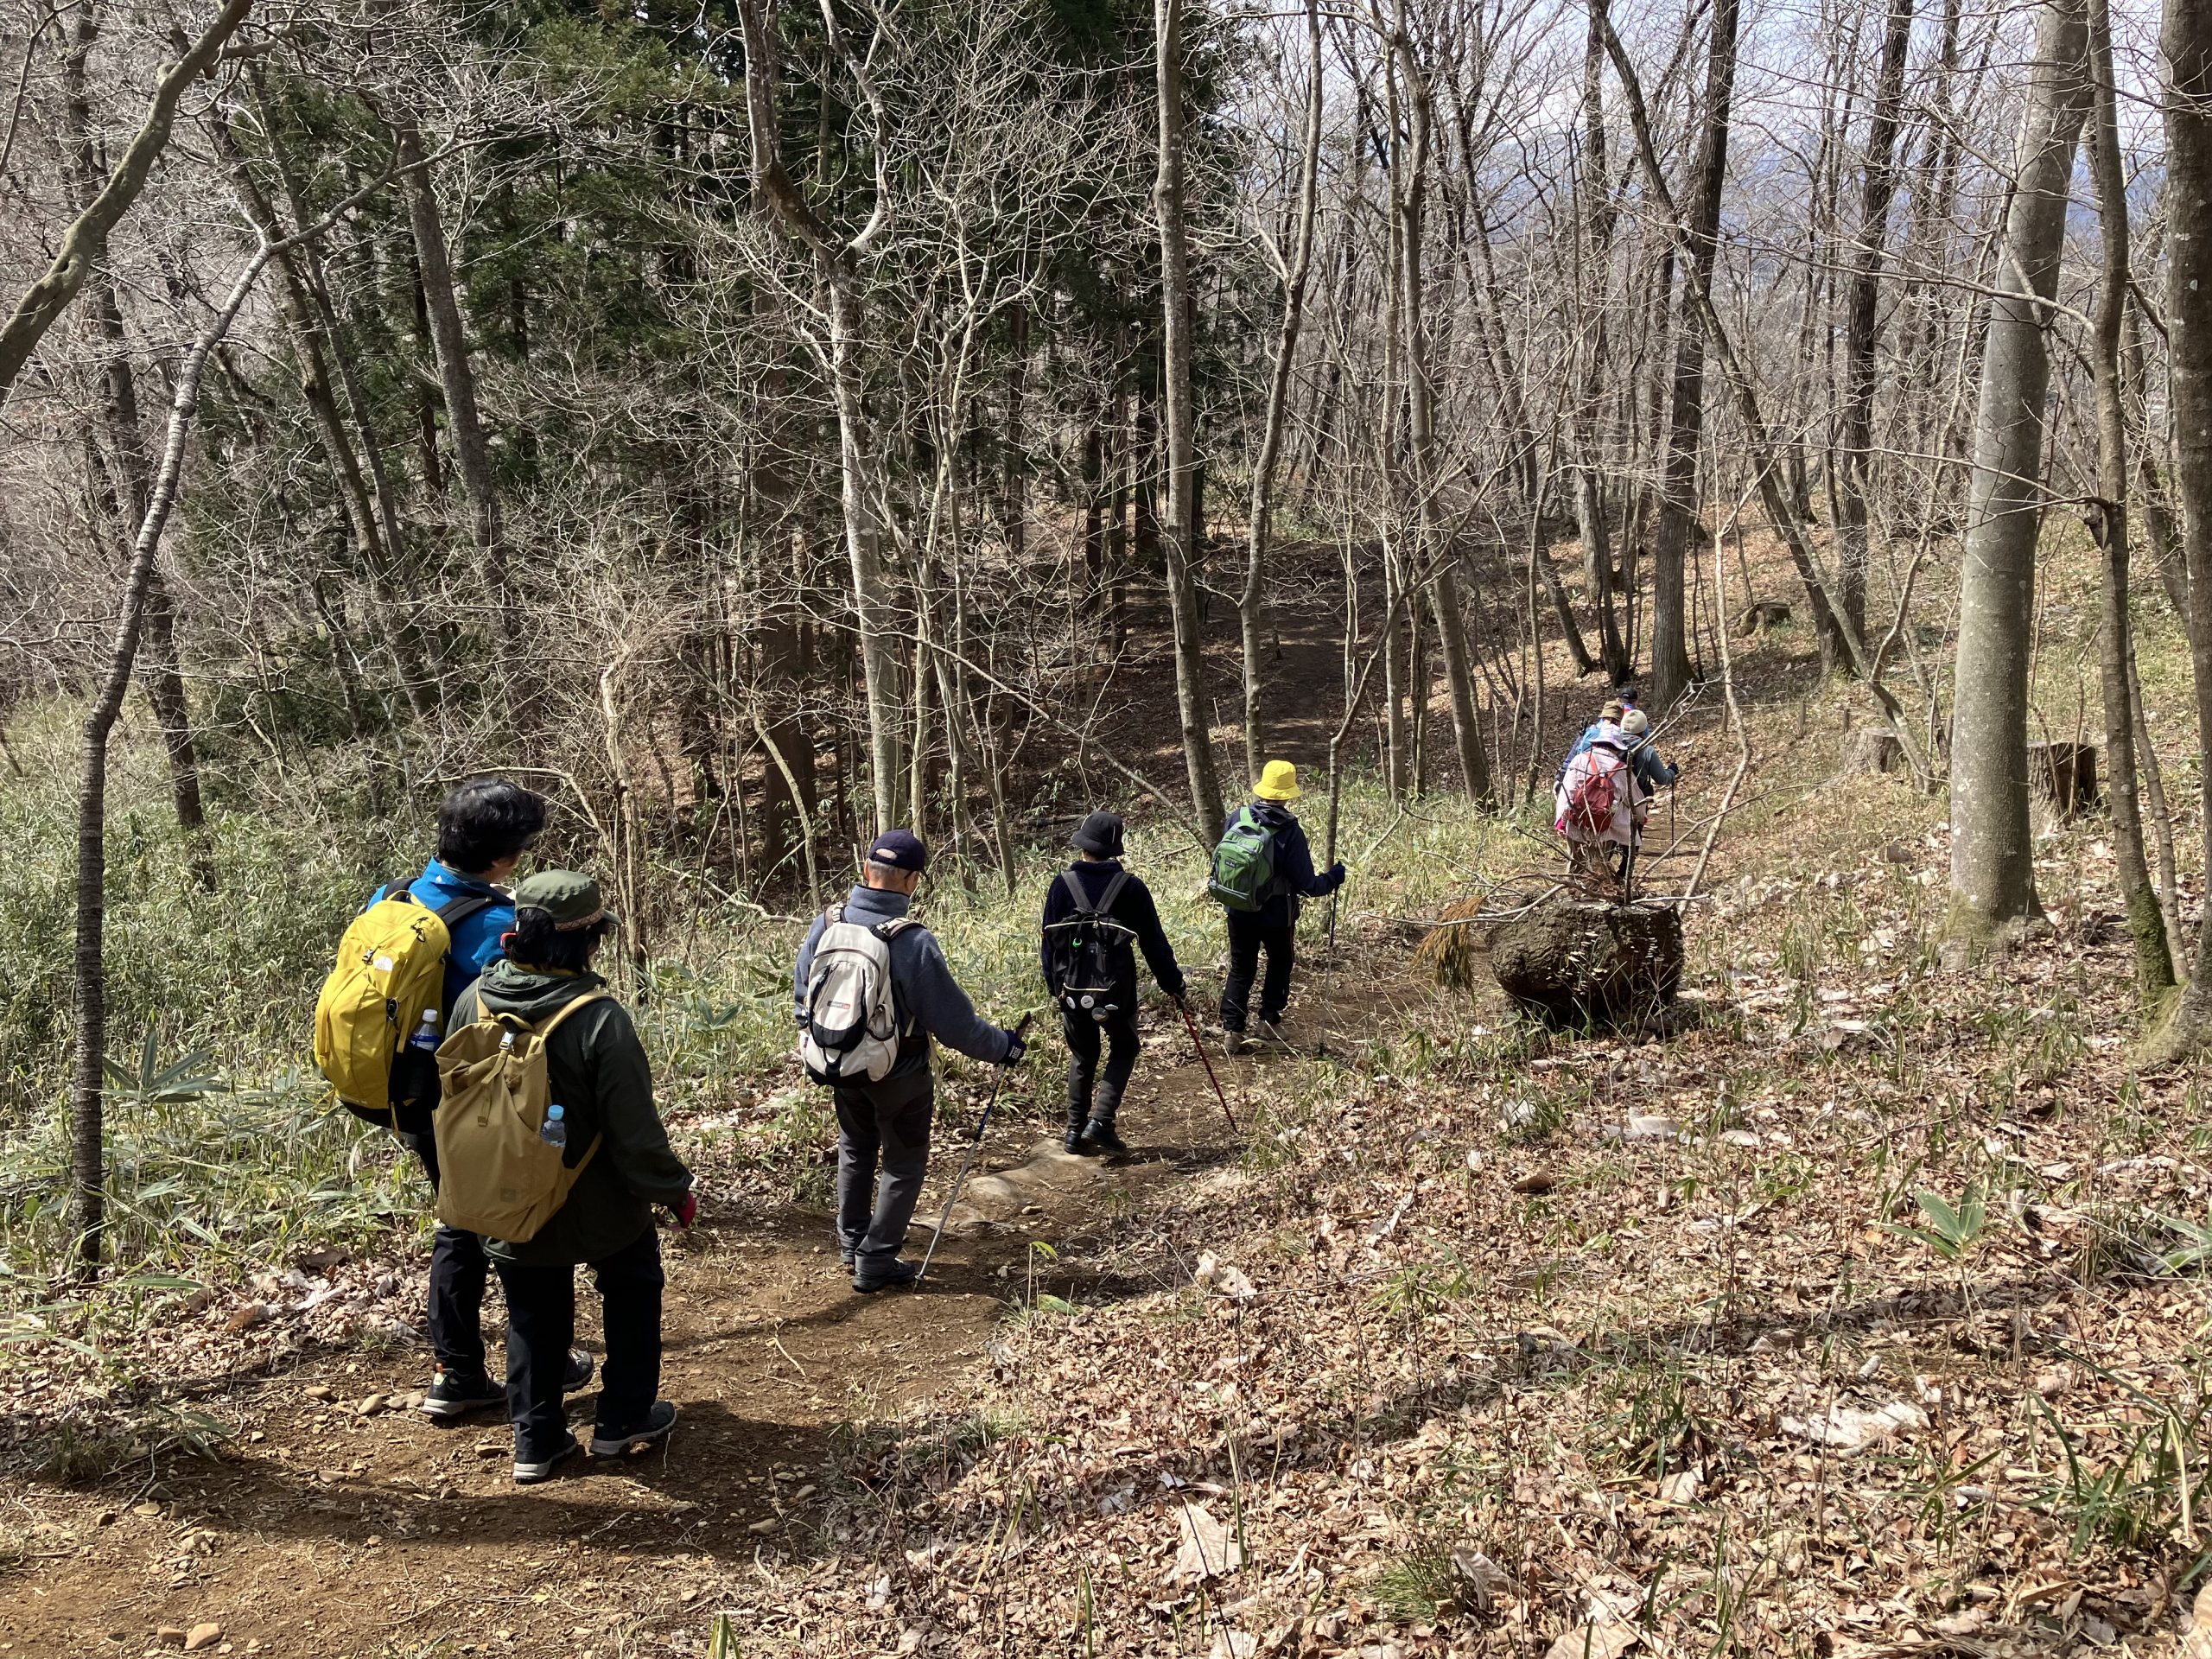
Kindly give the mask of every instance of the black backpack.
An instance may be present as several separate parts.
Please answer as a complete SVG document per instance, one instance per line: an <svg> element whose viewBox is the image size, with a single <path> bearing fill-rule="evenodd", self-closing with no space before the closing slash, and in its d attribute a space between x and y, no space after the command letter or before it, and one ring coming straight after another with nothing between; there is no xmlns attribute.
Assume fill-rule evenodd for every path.
<svg viewBox="0 0 2212 1659"><path fill-rule="evenodd" d="M1046 927L1049 988L1063 1009L1071 1014L1086 1014L1102 1024L1120 1010L1115 996L1135 976L1129 952L1136 931L1110 917L1110 909L1129 877L1128 870L1116 871L1095 904L1086 899L1083 887L1071 872L1064 871L1057 877L1076 907L1067 918Z"/></svg>

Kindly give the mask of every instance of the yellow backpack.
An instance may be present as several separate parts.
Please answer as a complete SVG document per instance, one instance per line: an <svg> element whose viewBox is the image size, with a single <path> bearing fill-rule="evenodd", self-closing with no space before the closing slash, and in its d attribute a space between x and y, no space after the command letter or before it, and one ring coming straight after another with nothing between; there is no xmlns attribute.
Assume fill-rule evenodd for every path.
<svg viewBox="0 0 2212 1659"><path fill-rule="evenodd" d="M341 938L335 964L321 988L316 1003L314 1050L316 1065L346 1108L370 1122L397 1128L395 1107L416 1102L436 1103L437 1077L431 1043L410 1048L410 1039L423 1029L425 1011L442 1015L444 970L452 944L450 926L495 901L485 894L467 894L440 909L415 899L404 880L389 884L385 895L353 919Z"/></svg>
<svg viewBox="0 0 2212 1659"><path fill-rule="evenodd" d="M434 1120L441 1176L437 1198L437 1217L443 1224L512 1243L527 1243L561 1207L604 1138L597 1135L574 1167L565 1164L565 1148L547 1143L542 1133L553 1099L546 1065L546 1045L553 1032L574 1012L608 995L593 990L563 1006L538 1027L513 1014L486 1014L448 1036L437 1052L443 1098Z"/></svg>

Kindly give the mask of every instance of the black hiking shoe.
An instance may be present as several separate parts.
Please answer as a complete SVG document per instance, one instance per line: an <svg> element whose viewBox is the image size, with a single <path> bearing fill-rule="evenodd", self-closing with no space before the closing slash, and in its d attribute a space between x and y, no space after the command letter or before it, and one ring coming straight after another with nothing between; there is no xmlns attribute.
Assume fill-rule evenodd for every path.
<svg viewBox="0 0 2212 1659"><path fill-rule="evenodd" d="M601 1459L619 1459L666 1441L677 1420L678 1409L671 1402L656 1402L639 1425L625 1429L614 1429L595 1425L589 1447L592 1457Z"/></svg>
<svg viewBox="0 0 2212 1659"><path fill-rule="evenodd" d="M506 1397L504 1387L494 1383L487 1375L480 1373L474 1377L459 1376L439 1366L425 1394L420 1410L434 1421L448 1421L496 1406L505 1406Z"/></svg>
<svg viewBox="0 0 2212 1659"><path fill-rule="evenodd" d="M857 1259L855 1249L850 1246L841 1246L839 1252L839 1261L842 1269L849 1274L855 1269Z"/></svg>
<svg viewBox="0 0 2212 1659"><path fill-rule="evenodd" d="M571 1435L563 1446L543 1457L527 1456L518 1444L513 1466L513 1480L518 1486L539 1484L552 1478L559 1465L582 1450L580 1443Z"/></svg>
<svg viewBox="0 0 2212 1659"><path fill-rule="evenodd" d="M485 1373L472 1378L460 1377L439 1367L419 1408L435 1421L451 1421L477 1411L506 1404L505 1389ZM595 1373L595 1360L585 1350L571 1349L563 1379L563 1394L575 1394L589 1388Z"/></svg>
<svg viewBox="0 0 2212 1659"><path fill-rule="evenodd" d="M1225 1054L1233 1057L1242 1055L1249 1052L1252 1046L1243 1029L1224 1029L1224 1050Z"/></svg>
<svg viewBox="0 0 2212 1659"><path fill-rule="evenodd" d="M1130 1149L1116 1134L1111 1122L1104 1120L1093 1120L1087 1125L1083 1136L1084 1148L1108 1158L1126 1156Z"/></svg>
<svg viewBox="0 0 2212 1659"><path fill-rule="evenodd" d="M874 1294L884 1289L911 1285L920 1275L919 1264L895 1258L885 1264L863 1264L857 1266L852 1281L852 1289L860 1294Z"/></svg>

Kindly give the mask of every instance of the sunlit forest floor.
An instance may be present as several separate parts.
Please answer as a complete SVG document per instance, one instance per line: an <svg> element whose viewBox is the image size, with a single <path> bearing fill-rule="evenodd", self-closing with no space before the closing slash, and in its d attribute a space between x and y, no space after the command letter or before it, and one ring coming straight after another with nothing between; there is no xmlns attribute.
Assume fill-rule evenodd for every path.
<svg viewBox="0 0 2212 1659"><path fill-rule="evenodd" d="M1367 778L1345 795L1346 902L1309 911L1289 1050L1216 1063L1238 1128L1233 1135L1173 1011L1154 1009L1123 1127L1134 1156L1103 1170L1040 1147L1057 1110L1057 1042L1039 1043L986 1145L987 1185L919 1294L854 1297L827 1248L828 1119L788 1058L779 981L794 930L740 908L703 914L641 1000L671 1127L709 1194L698 1230L671 1246L666 1393L685 1414L664 1455L517 1491L496 1418L442 1430L417 1417L426 1195L395 1146L320 1108L299 1051L315 974L359 881L330 822L231 812L216 827L226 885L288 895L260 907L193 892L160 829L154 758L134 750L118 854L118 975L162 1017L115 1083L118 1267L90 1290L58 1274L59 1095L30 1093L60 1037L50 989L66 961L67 710L35 714L10 732L23 773L0 779L0 935L11 964L1 1007L23 1109L6 1128L0 1360L0 1643L27 1653L507 1654L999 1655L1974 1655L2212 1652L2184 1630L2208 1556L2203 1268L2212 1257L2212 1134L2194 1072L2132 1073L2138 1018L2102 818L2037 817L2037 876L2050 927L1983 971L1936 966L1948 861L1942 802L1900 775L1845 770L1867 700L1820 681L1809 637L1798 625L1732 642L1751 762L1688 918L1686 1028L1664 1039L1551 1033L1413 969L1423 925L1490 880L1552 867L1541 804L1486 818L1440 798L1392 808ZM992 879L941 882L928 907L957 973L995 1010L1033 1003L1033 911L1053 850L1039 842L1012 900ZM2044 586L2036 712L2052 737L2097 731L2089 575L2059 556ZM1662 741L1685 774L1649 884L1679 893L1738 756L1716 684ZM1157 823L1132 837L1204 1002L1218 984L1223 946L1188 839ZM2145 681L2177 813L2194 818L2184 663L2171 618L2146 601ZM948 1179L989 1079L953 1065L933 1183ZM1752 548L1761 595L1789 597L1785 569ZM2185 914L2200 914L2199 861L2184 848ZM1934 595L1926 671L1948 655Z"/></svg>

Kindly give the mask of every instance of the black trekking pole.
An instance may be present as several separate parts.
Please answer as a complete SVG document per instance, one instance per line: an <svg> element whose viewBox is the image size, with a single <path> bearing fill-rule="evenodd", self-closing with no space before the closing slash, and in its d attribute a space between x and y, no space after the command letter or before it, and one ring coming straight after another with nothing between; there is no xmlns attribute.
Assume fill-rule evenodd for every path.
<svg viewBox="0 0 2212 1659"><path fill-rule="evenodd" d="M946 1199L924 1260L913 1282L918 1286L925 1275L960 1191L981 1147L999 1093L1010 1066L1010 1061L1001 1061L996 1070L993 1087L977 1130ZM1014 1028L1015 1038L1020 1039L1031 1022L1032 1014L1025 1012Z"/></svg>
<svg viewBox="0 0 2212 1659"><path fill-rule="evenodd" d="M1233 1135L1241 1134L1215 1073L1186 1001L1179 1000L1178 1006L1199 1058L1223 1109Z"/></svg>

